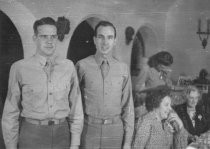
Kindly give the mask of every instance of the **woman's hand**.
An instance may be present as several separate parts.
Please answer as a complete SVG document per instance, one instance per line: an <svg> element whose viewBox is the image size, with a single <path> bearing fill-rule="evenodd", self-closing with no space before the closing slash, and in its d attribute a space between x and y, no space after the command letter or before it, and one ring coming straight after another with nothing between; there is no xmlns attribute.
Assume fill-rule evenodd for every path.
<svg viewBox="0 0 210 149"><path fill-rule="evenodd" d="M170 124L173 125L178 125L179 130L181 130L183 126L183 122L182 121L179 117L175 112L171 112L169 115L167 122L168 120ZM172 126L175 127L177 126Z"/></svg>
<svg viewBox="0 0 210 149"><path fill-rule="evenodd" d="M197 142L197 141L199 137L197 135L193 135L189 134L188 138L188 142L191 142L189 143L193 142Z"/></svg>

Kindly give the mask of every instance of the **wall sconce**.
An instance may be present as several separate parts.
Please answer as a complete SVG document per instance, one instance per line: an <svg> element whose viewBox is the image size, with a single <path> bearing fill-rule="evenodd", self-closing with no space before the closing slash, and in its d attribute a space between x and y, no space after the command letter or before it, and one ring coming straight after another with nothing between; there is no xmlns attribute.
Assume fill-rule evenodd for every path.
<svg viewBox="0 0 210 149"><path fill-rule="evenodd" d="M133 36L135 32L136 31L132 28L134 27L129 26L127 28L126 26L125 33L126 41L126 45L130 45L128 44L133 40Z"/></svg>
<svg viewBox="0 0 210 149"><path fill-rule="evenodd" d="M206 21L207 25L207 29L205 33L205 31L201 31L201 22L202 24L201 19L199 19L198 22L198 29L197 33L199 36L199 38L202 44L203 48L204 49L205 49L208 43L208 40L210 32L210 25L209 27L210 23L210 20L209 19Z"/></svg>
<svg viewBox="0 0 210 149"><path fill-rule="evenodd" d="M59 41L63 41L64 38L66 34L68 34L70 30L70 21L66 18L64 16L62 17L58 17L56 24L57 28L58 39Z"/></svg>

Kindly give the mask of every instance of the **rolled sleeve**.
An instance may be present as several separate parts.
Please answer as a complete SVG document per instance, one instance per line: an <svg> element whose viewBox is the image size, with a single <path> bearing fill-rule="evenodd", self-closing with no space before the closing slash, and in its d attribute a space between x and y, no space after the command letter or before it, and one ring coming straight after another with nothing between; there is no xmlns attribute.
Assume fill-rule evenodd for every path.
<svg viewBox="0 0 210 149"><path fill-rule="evenodd" d="M5 143L7 149L13 149L17 148L18 137L19 129L19 117L20 111L19 107L20 99L21 95L20 88L18 80L17 63L13 64L10 71L9 80L8 91L7 96L4 107L2 118L2 126L3 136Z"/></svg>
<svg viewBox="0 0 210 149"><path fill-rule="evenodd" d="M74 68L73 74L71 80L71 89L69 95L70 109L71 109L69 117L69 121L71 126L70 125L71 139L71 146L76 146L80 145L80 139L83 127L84 117L82 105L81 98L81 93L79 87L77 75L75 70Z"/></svg>

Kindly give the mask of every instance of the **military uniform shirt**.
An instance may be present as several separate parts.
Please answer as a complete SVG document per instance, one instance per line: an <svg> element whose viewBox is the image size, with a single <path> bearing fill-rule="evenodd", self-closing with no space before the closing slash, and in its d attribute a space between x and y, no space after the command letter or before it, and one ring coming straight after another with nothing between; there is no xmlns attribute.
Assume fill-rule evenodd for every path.
<svg viewBox="0 0 210 149"><path fill-rule="evenodd" d="M115 116L121 116L124 126L125 134L124 132L125 143L131 143L133 133L134 123L134 110L133 105L132 90L130 78L130 74L126 64L120 62L113 58L107 58L109 65L109 70L108 74L105 79L103 79L100 68L103 58L95 55L92 55L78 62L76 66L77 68L79 78L80 86L82 93L82 99L84 107L84 113L88 115L93 117L102 119L111 118Z"/></svg>
<svg viewBox="0 0 210 149"><path fill-rule="evenodd" d="M5 104L2 121L3 133L5 143L7 147L17 146L19 126L19 114L23 117L41 120L50 119L50 118L57 119L62 119L68 117L72 124L70 129L72 137L71 140L71 144L79 145L83 124L83 111L81 99L81 95L79 87L78 80L75 68L73 64L70 60L64 59L55 59L50 81L47 77L46 73L43 69L46 63L46 58L45 58L37 54L30 58L24 59L14 63L11 68L10 73L8 92Z"/></svg>

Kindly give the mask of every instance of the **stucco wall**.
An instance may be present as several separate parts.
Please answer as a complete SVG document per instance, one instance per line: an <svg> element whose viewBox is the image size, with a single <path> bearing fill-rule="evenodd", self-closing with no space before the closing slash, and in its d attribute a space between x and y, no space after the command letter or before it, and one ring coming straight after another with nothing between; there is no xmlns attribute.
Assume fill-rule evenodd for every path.
<svg viewBox="0 0 210 149"><path fill-rule="evenodd" d="M173 67L174 71L172 75L175 80L180 74L184 74L196 76L201 68L205 68L210 71L208 67L210 63L209 52L203 50L201 46L201 42L196 34L198 17L202 16L204 18L210 15L207 4L210 4L207 0L202 1L202 5L197 5L201 3L197 0L186 0L188 1L180 0L166 0L154 1L150 0L146 1L130 0L132 1L122 0L99 0L101 1L93 0L14 0L0 0L0 9L10 17L20 34L24 49L24 56L28 57L35 53L35 47L32 38L33 33L32 26L34 21L42 17L49 16L53 17L55 19L60 16L65 16L71 21L71 30L69 34L62 43L58 43L58 52L61 57L66 57L69 44L72 35L76 27L84 20L90 17L96 17L109 20L116 26L118 35L118 42L115 53L116 57L129 64L130 64L130 59L132 44L126 45L125 42L125 28L128 26L132 26L136 32L143 27L148 27L151 32L152 37L143 37L149 41L153 41L156 43L148 42L145 48L147 57L163 49L170 51L174 57L174 63ZM209 45L205 48L209 50ZM200 9L204 7L206 9Z"/></svg>
<svg viewBox="0 0 210 149"><path fill-rule="evenodd" d="M173 77L176 78L181 74L189 75L194 77L198 76L199 71L203 68L207 69L210 73L210 55L209 51L210 49L210 45L208 44L205 50L202 47L199 37L196 33L198 29L198 18L202 18L203 23L202 28L203 31L206 31L206 19L210 17L210 11L208 10L210 7L208 7L210 3L204 0L205 1L190 0L186 1L178 0L169 10L167 15L166 26L166 37L167 49L172 52L175 61L173 67L174 71L173 73Z"/></svg>
<svg viewBox="0 0 210 149"><path fill-rule="evenodd" d="M20 33L24 46L25 53L25 57L30 56L35 51L30 48L34 46L30 39L33 33L32 28L33 23L35 20L45 16L51 16L56 20L58 16L65 16L70 19L71 25L71 31L64 42L58 45L60 55L65 57L66 55L70 39L74 30L80 22L89 17L95 16L103 18L106 18L115 24L117 29L118 35L117 54L119 58L128 63L130 62L130 58L131 46L125 45L125 36L124 31L127 26L131 26L137 31L140 27L146 23L154 27L154 31L161 35L157 35L161 42L164 40L164 18L161 17L166 15L165 14L153 13L149 12L139 13L132 7L132 2L129 7L129 3L123 3L112 5L110 2L112 1L105 1L99 3L93 0L83 0L74 1L60 0L59 2L54 0L8 0L0 1L0 7L11 19L17 27ZM17 18L11 16L20 16ZM154 18L158 17L158 19Z"/></svg>

